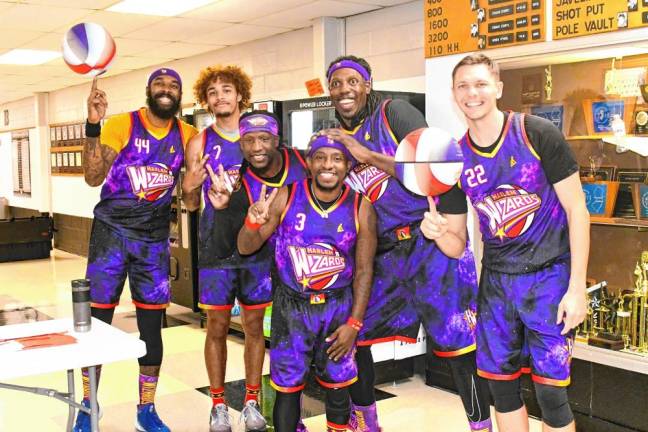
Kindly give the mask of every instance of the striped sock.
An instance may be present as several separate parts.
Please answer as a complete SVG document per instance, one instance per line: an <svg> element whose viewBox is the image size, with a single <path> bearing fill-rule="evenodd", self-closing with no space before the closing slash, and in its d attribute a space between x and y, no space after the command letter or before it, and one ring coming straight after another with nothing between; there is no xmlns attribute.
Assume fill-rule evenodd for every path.
<svg viewBox="0 0 648 432"><path fill-rule="evenodd" d="M259 396L260 390L260 385L256 385L246 384L246 392L244 402L244 404L251 400L253 400L258 403Z"/></svg>
<svg viewBox="0 0 648 432"><path fill-rule="evenodd" d="M227 405L226 404L224 387L220 386L222 387L216 388L210 387L210 395L212 399L213 405L214 406L221 404Z"/></svg>
<svg viewBox="0 0 648 432"><path fill-rule="evenodd" d="M345 432L348 430L347 425L340 425L329 421L328 420L326 424L327 426L327 432Z"/></svg>
<svg viewBox="0 0 648 432"><path fill-rule="evenodd" d="M83 399L88 400L90 399L90 390L89 369L87 368L82 368L82 375L83 395ZM98 365L94 368L96 369L96 373L97 387L98 387L101 370L101 365Z"/></svg>
<svg viewBox="0 0 648 432"><path fill-rule="evenodd" d="M143 374L139 374L139 393L140 405L149 404L154 403L155 394L159 377L157 376L148 376Z"/></svg>

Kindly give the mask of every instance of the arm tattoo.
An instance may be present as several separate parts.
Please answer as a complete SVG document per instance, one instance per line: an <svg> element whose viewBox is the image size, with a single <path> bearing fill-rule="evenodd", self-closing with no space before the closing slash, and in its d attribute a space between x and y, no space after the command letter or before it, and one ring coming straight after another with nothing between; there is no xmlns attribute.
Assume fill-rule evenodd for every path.
<svg viewBox="0 0 648 432"><path fill-rule="evenodd" d="M89 137L85 139L83 154L83 163L84 175L86 183L91 186L98 186L104 181L117 154L113 149L108 146L101 144L98 137Z"/></svg>

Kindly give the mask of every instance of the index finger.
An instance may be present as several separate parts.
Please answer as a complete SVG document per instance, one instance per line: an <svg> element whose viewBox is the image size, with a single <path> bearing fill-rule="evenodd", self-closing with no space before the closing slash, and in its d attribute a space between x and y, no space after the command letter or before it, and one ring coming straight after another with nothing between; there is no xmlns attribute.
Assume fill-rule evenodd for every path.
<svg viewBox="0 0 648 432"><path fill-rule="evenodd" d="M261 202L265 202L266 198L266 189L267 189L265 184L262 184L260 195L258 201Z"/></svg>
<svg viewBox="0 0 648 432"><path fill-rule="evenodd" d="M97 77L96 75L93 79L91 87L91 92L94 92L97 88L98 75Z"/></svg>
<svg viewBox="0 0 648 432"><path fill-rule="evenodd" d="M428 196L427 198L429 205L430 212L434 215L438 214L438 213L434 197Z"/></svg>
<svg viewBox="0 0 648 432"><path fill-rule="evenodd" d="M209 154L205 154L201 159L199 163L199 167L201 168L205 167L205 165L210 156Z"/></svg>
<svg viewBox="0 0 648 432"><path fill-rule="evenodd" d="M274 188L268 197L266 201L267 205L270 206L277 195L279 189Z"/></svg>
<svg viewBox="0 0 648 432"><path fill-rule="evenodd" d="M217 178L213 169L210 164L206 164L205 167L206 165L207 170L212 181L212 183L215 183L215 179Z"/></svg>

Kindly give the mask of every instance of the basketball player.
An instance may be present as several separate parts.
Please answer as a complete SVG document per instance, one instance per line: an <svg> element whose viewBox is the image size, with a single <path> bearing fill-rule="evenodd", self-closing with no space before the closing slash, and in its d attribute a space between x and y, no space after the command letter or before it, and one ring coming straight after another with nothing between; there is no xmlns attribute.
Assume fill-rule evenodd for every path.
<svg viewBox="0 0 648 432"><path fill-rule="evenodd" d="M490 431L488 387L476 376L474 354L474 314L476 291L476 271L473 257L469 250L465 253L467 204L464 196L456 188L439 198L438 208L447 222L446 233L432 242L420 234L419 225L429 205L426 199L408 192L394 177L394 155L398 144L410 131L427 126L423 117L410 103L399 100L383 100L372 89L371 68L365 60L354 56L344 56L333 61L327 71L330 96L343 129L327 130L320 132L346 145L358 162L346 180L371 200L376 208L378 228L378 252L376 256L374 281L363 328L359 333L357 359L360 379L350 388L353 404L350 426L357 431L379 431L373 387L373 362L370 349L372 343L397 339L414 342L421 322L429 336L428 341L437 355L447 359L473 431Z"/></svg>
<svg viewBox="0 0 648 432"><path fill-rule="evenodd" d="M275 254L273 272L275 283L270 356L271 384L277 391L273 415L276 432L295 432L299 418L300 398L311 363L315 364L317 381L326 389L327 432L346 431L349 414L349 395L346 387L356 380L357 373L353 352L355 339L361 327L371 285L373 259L376 247L375 214L370 203L343 182L351 166L351 156L345 146L322 135L310 142L307 161L311 178L274 191L266 198L266 188L261 189L258 201L249 208L247 217L238 237L238 248L243 255L257 251L274 233Z"/></svg>
<svg viewBox="0 0 648 432"><path fill-rule="evenodd" d="M210 146L212 154L206 167L210 175L203 189L207 196L203 219L209 214L213 221L210 225L201 225L200 267L200 306L207 310L210 325L205 349L207 365L210 376L214 405L210 422L211 432L227 432L231 430L223 389L226 357L226 340L230 319L230 311L236 297L241 305L245 336L246 402L242 415L246 422L246 430L265 430L266 422L258 410L258 395L260 391L261 375L265 349L263 333L263 318L266 306L270 305L272 300L270 273L271 259L269 247L265 247L251 256L241 257L236 250L236 239L249 207L258 196L262 187L275 188L306 178L305 163L297 151L279 148L279 121L266 111L254 111L240 117L238 125L240 138L239 159L232 157L230 165L225 160L225 146L221 151ZM202 171L205 159L196 154L193 165ZM195 178L202 178L203 173L198 173Z"/></svg>
<svg viewBox="0 0 648 432"><path fill-rule="evenodd" d="M127 275L136 313L140 337L146 344L147 354L139 359L140 368L139 383L140 396L135 425L138 431L169 431L168 427L161 421L155 410L154 399L162 358L162 345L161 330L163 313L170 300L169 269L170 256L169 237L171 195L183 163L185 145L197 132L193 127L176 118L181 103L182 81L177 72L168 68L156 69L149 77L146 88L147 108L111 117L102 128L100 122L105 116L108 103L106 93L98 88L95 78L88 100L88 114L83 159L85 181L91 186L97 186L104 182L100 200L94 210L94 219L89 248L87 274L91 288L92 316L111 324ZM74 431L89 431L91 426L89 415L80 411ZM89 406L89 374L83 370L84 395L83 406Z"/></svg>
<svg viewBox="0 0 648 432"><path fill-rule="evenodd" d="M202 189L205 204L200 217L198 254L200 305L207 313L207 336L205 342L205 360L210 382L210 392L213 404L210 419L210 432L230 431L231 427L224 395L224 384L227 356L227 337L234 298L237 297L242 308L241 315L245 337L244 363L246 370L246 391L242 416L247 430L265 430L266 422L259 410L259 397L265 348L263 333L263 320L265 307L271 303L269 275L231 266L233 250L214 240L214 232L228 226L228 220L222 218L222 213L215 210L210 201L211 180L205 167L207 163L214 172L221 166L230 183L236 184L243 156L239 144L239 120L241 112L249 106L252 84L248 75L237 66L218 66L203 68L194 87L195 98L215 117L215 122L191 140L187 148L187 174L183 181L183 199L189 210L194 211L200 207Z"/></svg>
<svg viewBox="0 0 648 432"><path fill-rule="evenodd" d="M503 87L497 66L486 56L479 54L463 58L453 70L453 95L468 124L468 131L461 141L465 165L459 184L476 208L485 249L478 301L477 340L477 372L488 380L494 399L499 430L505 432L529 431L527 413L522 400L519 380L524 352L530 353L532 379L542 413L543 431L575 431L575 426L568 402L566 386L570 383L570 363L574 328L584 319L586 311L585 282L589 244L589 218L579 178L579 167L561 132L548 120L513 112L500 112L496 104Z"/></svg>

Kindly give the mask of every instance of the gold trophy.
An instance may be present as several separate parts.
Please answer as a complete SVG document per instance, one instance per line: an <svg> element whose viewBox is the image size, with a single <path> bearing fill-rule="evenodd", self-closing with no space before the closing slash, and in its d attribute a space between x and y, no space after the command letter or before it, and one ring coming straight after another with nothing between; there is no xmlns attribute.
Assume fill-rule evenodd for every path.
<svg viewBox="0 0 648 432"><path fill-rule="evenodd" d="M634 273L637 276L633 293L621 295L622 305L627 302L629 304L630 322L628 334L629 338L629 343L632 350L641 353L648 353L648 255L648 251L642 252L640 261L636 265Z"/></svg>

